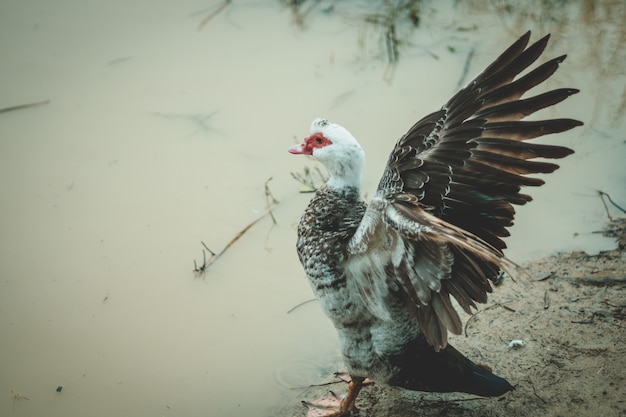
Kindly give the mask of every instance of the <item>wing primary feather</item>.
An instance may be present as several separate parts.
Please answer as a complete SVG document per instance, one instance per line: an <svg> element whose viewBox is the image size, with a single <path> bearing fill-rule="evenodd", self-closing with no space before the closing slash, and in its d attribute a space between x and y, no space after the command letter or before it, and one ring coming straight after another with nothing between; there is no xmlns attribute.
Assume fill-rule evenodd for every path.
<svg viewBox="0 0 626 417"><path fill-rule="evenodd" d="M530 30L523 34L523 35L496 58L495 61L486 68L476 77L475 81L480 82L490 74L494 73L499 71L507 65L525 49L530 39Z"/></svg>
<svg viewBox="0 0 626 417"><path fill-rule="evenodd" d="M500 138L481 137L475 141L478 145L474 150L487 151L493 153L521 159L531 159L539 157L555 159L560 159L573 153L573 150L565 147L552 145L545 145Z"/></svg>
<svg viewBox="0 0 626 417"><path fill-rule="evenodd" d="M514 101L510 101L495 105L483 107L478 111L474 113L473 117L487 120L489 122L512 120L520 120L541 109L557 104L570 96L579 92L579 89L567 88L563 88L537 95L531 98Z"/></svg>
<svg viewBox="0 0 626 417"><path fill-rule="evenodd" d="M527 91L549 78L558 68L559 64L567 57L563 55L546 62L520 78L510 83L501 86L493 90L488 90L483 94L478 97L486 104L491 105L495 105L503 102L517 100Z"/></svg>
<svg viewBox="0 0 626 417"><path fill-rule="evenodd" d="M453 125L468 117L480 108L485 101L476 100L486 93L496 90L500 87L508 85L521 72L537 60L546 47L549 38L549 34L533 44L525 50L524 49L528 43L530 33L528 32L502 54L467 86L459 91L444 107L452 110L448 116L449 123Z"/></svg>
<svg viewBox="0 0 626 417"><path fill-rule="evenodd" d="M502 154L487 152L489 151L473 150L473 156L478 161L479 161L506 172L522 175L534 173L550 173L559 168L559 166L553 163L532 161L511 157Z"/></svg>
<svg viewBox="0 0 626 417"><path fill-rule="evenodd" d="M513 139L522 140L531 139L548 134L560 133L582 125L582 122L572 119L563 118L556 119L533 121L507 121L491 123L484 126L485 135L490 137L497 138Z"/></svg>
<svg viewBox="0 0 626 417"><path fill-rule="evenodd" d="M515 77L535 62L545 49L549 36L547 36L533 44L511 60L506 66L496 73L493 74L480 83L481 90L492 90L512 81Z"/></svg>
<svg viewBox="0 0 626 417"><path fill-rule="evenodd" d="M462 89L448 101L448 108L456 107L459 103L459 100L470 91L475 90L479 87L484 80L497 73L507 66L513 60L523 52L527 45L530 38L530 31L528 31L496 58L493 63L492 63L470 82L466 87Z"/></svg>
<svg viewBox="0 0 626 417"><path fill-rule="evenodd" d="M531 32L528 31L515 42L496 58L497 59L484 70L474 79L474 83L478 84L491 75L491 74L499 72L524 51L530 39ZM550 35L547 35L537 42L547 42Z"/></svg>
<svg viewBox="0 0 626 417"><path fill-rule="evenodd" d="M540 186L546 182L539 178L529 177L512 173L505 171L503 171L488 164L485 164L476 160L472 160L467 162L468 167L471 167L477 178L482 174L490 175L502 182L521 185L522 186Z"/></svg>

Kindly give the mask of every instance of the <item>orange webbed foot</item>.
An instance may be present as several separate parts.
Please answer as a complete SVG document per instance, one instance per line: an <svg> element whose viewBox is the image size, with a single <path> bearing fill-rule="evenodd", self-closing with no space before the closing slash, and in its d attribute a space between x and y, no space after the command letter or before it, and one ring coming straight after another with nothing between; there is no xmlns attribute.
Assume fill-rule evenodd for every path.
<svg viewBox="0 0 626 417"><path fill-rule="evenodd" d="M344 417L357 416L359 411L355 405L355 401L362 387L374 382L370 379L358 377L352 378L348 373L336 373L335 376L348 383L348 390L344 398L340 399L336 394L331 391L329 395L318 400L309 402L305 401L301 402L309 409L305 417Z"/></svg>

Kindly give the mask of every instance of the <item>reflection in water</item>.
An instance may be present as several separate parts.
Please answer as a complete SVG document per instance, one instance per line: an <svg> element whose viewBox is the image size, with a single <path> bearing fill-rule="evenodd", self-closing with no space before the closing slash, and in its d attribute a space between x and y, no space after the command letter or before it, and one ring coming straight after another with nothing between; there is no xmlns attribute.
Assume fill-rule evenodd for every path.
<svg viewBox="0 0 626 417"><path fill-rule="evenodd" d="M553 140L576 150L542 188L530 190L536 201L520 209L507 254L516 262L560 250L603 250L614 243L598 234L607 218L596 190L607 192L622 206L626 205L624 123L626 100L624 1L588 2L526 4L495 1L420 5L419 11L366 7L360 2L303 2L293 23L293 9L276 2L233 2L202 24L221 2L201 11L186 1L147 3L5 2L1 7L0 43L4 49L1 108L49 100L49 104L0 114L0 186L3 192L0 246L0 351L0 415L33 415L211 415L222 416L261 415L281 402L297 403L294 387L318 382L340 365L335 331L313 302L288 313L289 309L312 297L295 254L295 225L309 198L289 173L303 171L302 161L289 158L286 147L304 136L313 117L327 116L352 130L369 156L364 188L371 196L394 141L418 118L438 108L454 93L458 80L475 74L511 41L530 28L535 40L549 31L553 35L545 59L565 53L569 56L545 89L567 86L583 90L545 117L569 117L585 121L585 128ZM197 281L192 271L202 241L212 248L224 247L243 227L266 212L264 184L272 176L271 191L280 202L273 210L277 226L268 217L256 224ZM11 391L30 399L12 404Z"/></svg>

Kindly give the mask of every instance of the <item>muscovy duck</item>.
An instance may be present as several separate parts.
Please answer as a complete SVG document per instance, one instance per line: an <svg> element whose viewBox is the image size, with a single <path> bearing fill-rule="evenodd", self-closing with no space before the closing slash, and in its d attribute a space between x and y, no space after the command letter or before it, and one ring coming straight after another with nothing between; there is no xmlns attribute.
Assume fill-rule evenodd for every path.
<svg viewBox="0 0 626 417"><path fill-rule="evenodd" d="M534 158L562 158L572 153L572 149L526 141L543 135L563 132L581 125L580 121L565 118L527 121L523 119L541 109L557 104L579 90L571 88L561 88L526 98L521 96L554 74L565 55L550 60L517 77L540 57L549 39L548 35L529 46L530 31L502 53L498 58L440 109L419 120L397 142L392 150L375 194L368 205L361 198L361 177L365 154L355 138L343 127L323 119L315 119L304 142L288 148L290 153L312 156L327 168L330 180L315 193L298 226L297 251L311 286L323 310L336 327L344 360L351 377L347 395L329 416L347 416L356 411L355 400L366 378L411 390L472 393L482 396L499 396L515 388L510 383L468 359L447 342L447 333L461 334L462 322L451 301L452 295L463 310L470 313L477 303L484 303L492 289L491 283L501 272L515 265L503 255L504 241L515 214L513 206L524 204L532 199L521 191L521 186L540 186L544 181L527 174L553 172L559 165Z"/></svg>

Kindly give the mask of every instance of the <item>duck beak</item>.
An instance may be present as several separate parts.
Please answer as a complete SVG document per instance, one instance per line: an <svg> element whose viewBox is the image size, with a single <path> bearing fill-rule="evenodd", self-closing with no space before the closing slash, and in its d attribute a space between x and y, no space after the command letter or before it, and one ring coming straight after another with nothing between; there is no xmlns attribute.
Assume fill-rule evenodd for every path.
<svg viewBox="0 0 626 417"><path fill-rule="evenodd" d="M288 152L292 154L301 154L310 155L313 153L311 152L305 148L304 144L298 144L292 146L288 148Z"/></svg>

